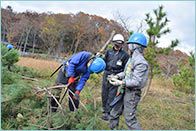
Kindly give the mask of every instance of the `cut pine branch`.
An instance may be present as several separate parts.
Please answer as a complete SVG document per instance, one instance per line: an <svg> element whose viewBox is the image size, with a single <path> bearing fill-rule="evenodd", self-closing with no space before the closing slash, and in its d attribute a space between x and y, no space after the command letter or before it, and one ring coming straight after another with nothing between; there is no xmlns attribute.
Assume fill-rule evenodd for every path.
<svg viewBox="0 0 196 131"><path fill-rule="evenodd" d="M39 81L37 79L24 76L21 76L22 80L23 79L34 81Z"/></svg>

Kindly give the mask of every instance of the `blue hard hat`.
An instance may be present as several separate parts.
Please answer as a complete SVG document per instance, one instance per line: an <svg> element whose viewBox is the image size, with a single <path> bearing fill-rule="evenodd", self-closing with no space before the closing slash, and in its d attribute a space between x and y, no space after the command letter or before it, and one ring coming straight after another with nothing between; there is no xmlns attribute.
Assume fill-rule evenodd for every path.
<svg viewBox="0 0 196 131"><path fill-rule="evenodd" d="M90 73L97 73L97 74L103 71L104 71L104 70L106 66L106 64L104 60L100 57L96 57L92 62L89 67L88 70Z"/></svg>
<svg viewBox="0 0 196 131"><path fill-rule="evenodd" d="M131 35L128 41L127 43L126 41L126 44L135 43L139 44L145 47L147 47L147 40L145 36L143 35L145 34L140 33L136 33L132 35Z"/></svg>
<svg viewBox="0 0 196 131"><path fill-rule="evenodd" d="M9 49L13 49L13 46L10 44L8 44L7 47Z"/></svg>

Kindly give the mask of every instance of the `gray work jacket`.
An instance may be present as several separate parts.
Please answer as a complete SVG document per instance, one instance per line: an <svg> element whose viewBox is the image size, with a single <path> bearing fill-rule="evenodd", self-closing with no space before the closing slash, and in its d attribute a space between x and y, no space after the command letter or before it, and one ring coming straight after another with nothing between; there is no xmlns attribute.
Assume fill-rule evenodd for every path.
<svg viewBox="0 0 196 131"><path fill-rule="evenodd" d="M126 70L129 60L128 61L125 68L124 72L118 73L117 75L120 79L126 79L124 80L126 81L126 87L131 88L141 89L145 87L148 75L149 67L148 63L147 62L140 51L136 49L133 54L131 59L132 59L131 62L131 72L130 77L125 78L125 74Z"/></svg>

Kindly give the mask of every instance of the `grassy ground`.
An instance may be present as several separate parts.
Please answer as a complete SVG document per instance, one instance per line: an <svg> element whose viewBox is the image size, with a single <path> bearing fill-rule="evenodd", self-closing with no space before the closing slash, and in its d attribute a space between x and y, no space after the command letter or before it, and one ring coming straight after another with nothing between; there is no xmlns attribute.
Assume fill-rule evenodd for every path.
<svg viewBox="0 0 196 131"><path fill-rule="evenodd" d="M16 64L18 65L26 67L28 67L40 70L41 71L51 71L56 69L61 63L54 61L49 60L37 59L30 58L24 57L20 57L20 61Z"/></svg>
<svg viewBox="0 0 196 131"><path fill-rule="evenodd" d="M152 85L150 90L144 101L140 102L138 106L138 110L137 115L138 120L141 125L142 129L149 130L195 130L195 107L194 103L195 99L193 96L189 96L182 92L177 91L173 85L171 80L163 77L155 77L152 82ZM87 113L81 105L77 112L71 113L68 110L67 102L67 98L64 100L63 105L66 111L66 120L67 122L65 126L61 128L61 130L70 129L77 129L84 130L82 129L97 130L109 130L109 122L104 121L101 119L102 115L101 98L101 92L102 74L93 74L87 82L84 88L81 93L81 100L89 111ZM11 84L7 84L3 85L2 92L2 97L5 96L4 101L9 96L6 91L7 89L15 87L20 88L30 88L30 86L48 87L54 84L55 78L57 74L51 79L48 78L51 72L57 68L61 64L54 61L50 61L40 60L29 58L22 58L22 56L17 64L21 66L31 67L36 69L35 76L29 76L34 77L39 81L33 81L18 79L24 85ZM33 123L40 124L43 120L35 116L40 114L42 110L46 109L46 101L42 107L36 108L32 108L28 100L25 100L19 104L21 105L15 116L20 113L26 118L22 122L17 120L18 116L12 120L10 115L10 119L3 119L2 124L2 129L40 129L26 124L27 123ZM120 119L120 130L126 130L127 128L125 123L123 114ZM58 124L59 120L57 117L54 121ZM23 108L26 108L26 110L22 111ZM3 105L2 107L8 107ZM34 100L34 104L36 104ZM26 111L27 109L30 111Z"/></svg>
<svg viewBox="0 0 196 131"><path fill-rule="evenodd" d="M195 129L195 108L193 103L192 102L196 99L192 96L188 96L185 94L176 90L172 89L171 80L165 80L162 78L154 78L153 81L150 92L149 93L145 100L139 104L138 111L138 118L143 128L144 129L149 130L191 130Z"/></svg>

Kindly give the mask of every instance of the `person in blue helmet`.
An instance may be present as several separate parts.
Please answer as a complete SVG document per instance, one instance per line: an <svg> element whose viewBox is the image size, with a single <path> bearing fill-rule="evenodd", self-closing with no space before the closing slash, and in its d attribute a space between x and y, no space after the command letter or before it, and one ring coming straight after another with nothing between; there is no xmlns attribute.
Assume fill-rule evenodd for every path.
<svg viewBox="0 0 196 131"><path fill-rule="evenodd" d="M13 45L9 44L6 46L8 49L8 51L12 49L13 49Z"/></svg>
<svg viewBox="0 0 196 131"><path fill-rule="evenodd" d="M67 62L63 63L64 67L60 70L56 79L56 84L68 84L70 90L75 93L75 97L70 91L69 94L70 98L71 96L71 101L69 97L69 107L70 111L74 111L74 107L73 104L72 106L72 99L74 103L76 108L80 107L79 106L79 103L80 93L85 85L86 82L89 78L92 73L100 73L105 69L106 65L104 61L101 57L95 57L89 52L84 51L76 54L69 58ZM58 106L54 99L51 102L51 106L54 107L58 107ZM74 79L79 76L81 78L79 79ZM52 109L53 112L57 111L55 110L57 109ZM59 98L56 99L59 100Z"/></svg>
<svg viewBox="0 0 196 131"><path fill-rule="evenodd" d="M115 104L110 113L110 128L113 129L117 128L118 130L119 117L122 113L124 109L124 112L126 124L129 130L141 130L141 128L136 118L136 116L137 106L140 100L141 94L141 89L145 87L148 75L149 67L148 63L147 62L143 56L143 51L147 46L147 40L145 36L140 33L136 33L132 35L131 34L130 38L127 43L129 49L131 53L131 57L128 61L123 72L117 74L111 78L110 78L109 82L113 85L118 86L122 86L121 90L124 90L124 94L123 99L122 99Z"/></svg>

